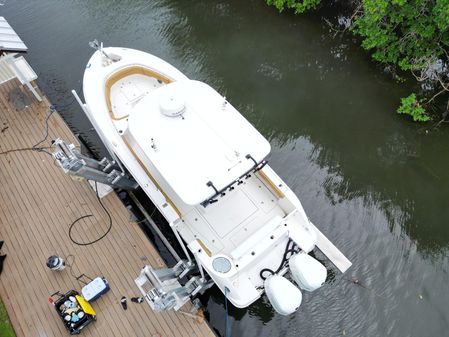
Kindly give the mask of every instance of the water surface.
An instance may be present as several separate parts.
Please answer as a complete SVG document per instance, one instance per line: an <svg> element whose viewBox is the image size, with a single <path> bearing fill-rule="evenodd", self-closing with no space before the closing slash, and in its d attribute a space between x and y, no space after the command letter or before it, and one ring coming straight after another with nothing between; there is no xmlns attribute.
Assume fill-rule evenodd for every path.
<svg viewBox="0 0 449 337"><path fill-rule="evenodd" d="M330 278L324 287L312 294L304 294L303 305L297 313L288 317L277 316L264 297L248 310L230 308L232 336L417 336L446 336L449 326L449 269L448 182L449 146L447 129L429 131L394 113L400 98L415 89L406 84L396 84L377 68L350 37L331 39L328 28L317 15L296 16L278 13L260 0L237 1L123 0L78 0L40 1L4 0L0 10L29 47L28 60L39 75L39 83L54 104L64 105L71 101L70 90L80 88L84 67L92 52L86 43L95 37L109 45L129 47L148 51L168 61L192 78L206 81L225 95L269 140L272 146L271 164L299 196L310 218L353 262L353 267L342 277L330 263ZM75 132L79 133L97 150L102 149L81 110L73 105L62 109L63 116ZM210 325L220 334L224 334L224 296L215 288L205 298ZM358 278L364 287L349 282L352 277Z"/></svg>

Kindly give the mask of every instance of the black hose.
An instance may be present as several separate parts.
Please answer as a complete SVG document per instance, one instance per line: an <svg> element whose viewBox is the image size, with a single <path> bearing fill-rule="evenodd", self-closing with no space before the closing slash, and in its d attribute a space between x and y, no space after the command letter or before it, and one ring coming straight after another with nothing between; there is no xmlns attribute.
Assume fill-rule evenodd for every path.
<svg viewBox="0 0 449 337"><path fill-rule="evenodd" d="M97 182L95 182L95 184L96 196L99 203L103 209L106 213L109 219L109 223L108 228L105 233L98 238L92 241L84 243L85 242L79 242L72 238L72 230L75 224L79 221L86 218L94 216L91 214L85 215L78 218L74 221L73 221L69 227L69 229L68 234L71 241L75 244L81 246L86 246L91 245L101 240L102 239L111 231L112 227L112 219L110 214L102 202L99 196L98 191Z"/></svg>
<svg viewBox="0 0 449 337"><path fill-rule="evenodd" d="M296 243L289 238L283 256L282 260L277 270L275 271L272 270L268 268L265 268L260 271L260 277L264 280L267 278L263 274L267 272L271 273L270 274L270 275L274 275L278 273L285 267L288 262L289 257L286 255L291 254L297 253L301 250L297 247ZM291 242L292 243L294 244L290 247Z"/></svg>

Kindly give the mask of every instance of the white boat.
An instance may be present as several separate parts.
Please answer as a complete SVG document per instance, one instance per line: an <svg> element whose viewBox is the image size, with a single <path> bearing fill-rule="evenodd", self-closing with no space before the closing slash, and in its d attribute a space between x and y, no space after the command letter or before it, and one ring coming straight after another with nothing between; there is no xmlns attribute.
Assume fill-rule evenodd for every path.
<svg viewBox="0 0 449 337"><path fill-rule="evenodd" d="M134 178L163 215L184 247L185 244L201 272L193 288L212 280L235 306L241 308L247 307L261 297L265 290L275 309L282 314L291 314L301 305L301 291L314 291L326 281L326 268L309 254L320 241L337 261L336 265L344 272L351 264L321 233L309 220L298 198L264 160L270 152L270 144L226 99L207 84L190 79L170 64L150 54L131 49L100 46L88 62L83 78L84 110L109 151ZM136 281L152 307L156 309L179 308L167 303L181 297L166 290L180 285L177 279L169 279L153 272L152 267L147 267ZM145 280L155 282L155 278L166 288L149 290L144 287ZM159 301L168 295L172 296L170 301ZM182 294L187 298L197 291Z"/></svg>

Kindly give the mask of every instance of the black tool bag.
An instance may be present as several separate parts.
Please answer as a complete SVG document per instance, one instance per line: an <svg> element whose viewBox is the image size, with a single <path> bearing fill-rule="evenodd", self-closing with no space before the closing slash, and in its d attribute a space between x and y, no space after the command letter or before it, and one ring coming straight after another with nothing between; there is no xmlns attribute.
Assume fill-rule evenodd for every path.
<svg viewBox="0 0 449 337"><path fill-rule="evenodd" d="M73 297L80 294L76 290L71 290L65 294L62 294L58 292L52 295L51 297L56 296L60 296L54 303L55 309L60 317L64 325L71 335L75 335L80 334L83 328L84 328L92 322L96 320L96 316L87 313L83 311L83 310L77 301L73 302L68 298ZM77 321L73 321L73 317L75 314L78 319ZM70 301L70 306L66 306L64 305ZM83 316L80 318L77 316ZM66 319L70 317L70 320ZM75 306L72 305L74 302Z"/></svg>

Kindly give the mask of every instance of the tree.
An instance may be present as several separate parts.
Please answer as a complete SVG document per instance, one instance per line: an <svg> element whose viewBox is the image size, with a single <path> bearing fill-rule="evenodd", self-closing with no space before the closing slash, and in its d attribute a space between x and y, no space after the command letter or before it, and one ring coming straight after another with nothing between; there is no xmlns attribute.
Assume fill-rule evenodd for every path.
<svg viewBox="0 0 449 337"><path fill-rule="evenodd" d="M315 9L321 1L322 0L266 0L267 4L270 5L274 5L279 11L283 11L285 9L289 9L293 10L297 14L302 13L306 11L311 9Z"/></svg>
<svg viewBox="0 0 449 337"><path fill-rule="evenodd" d="M417 101L415 93L403 99L397 112L411 115L415 121L427 121L431 118L426 112L425 108L440 95L449 93L449 68L448 64L449 56L449 0L358 0L358 7L350 21L350 31L362 37L362 47L371 52L374 60L387 65L392 69L404 71L410 71L419 82L426 82L429 89L435 93L430 99ZM317 7L321 0L266 0L268 4L276 6L277 10L291 9L298 13ZM449 106L448 100L448 107L442 116L447 117Z"/></svg>
<svg viewBox="0 0 449 337"><path fill-rule="evenodd" d="M449 91L449 81L447 65L449 45L449 0L362 0L363 13L357 17L351 29L363 38L362 47L372 52L372 57L377 61L397 67L404 71L410 71L419 82L427 81L432 89L439 90L431 99L418 102L414 93L402 100L398 112L410 115L416 121L427 121L431 119L424 108L439 95Z"/></svg>

